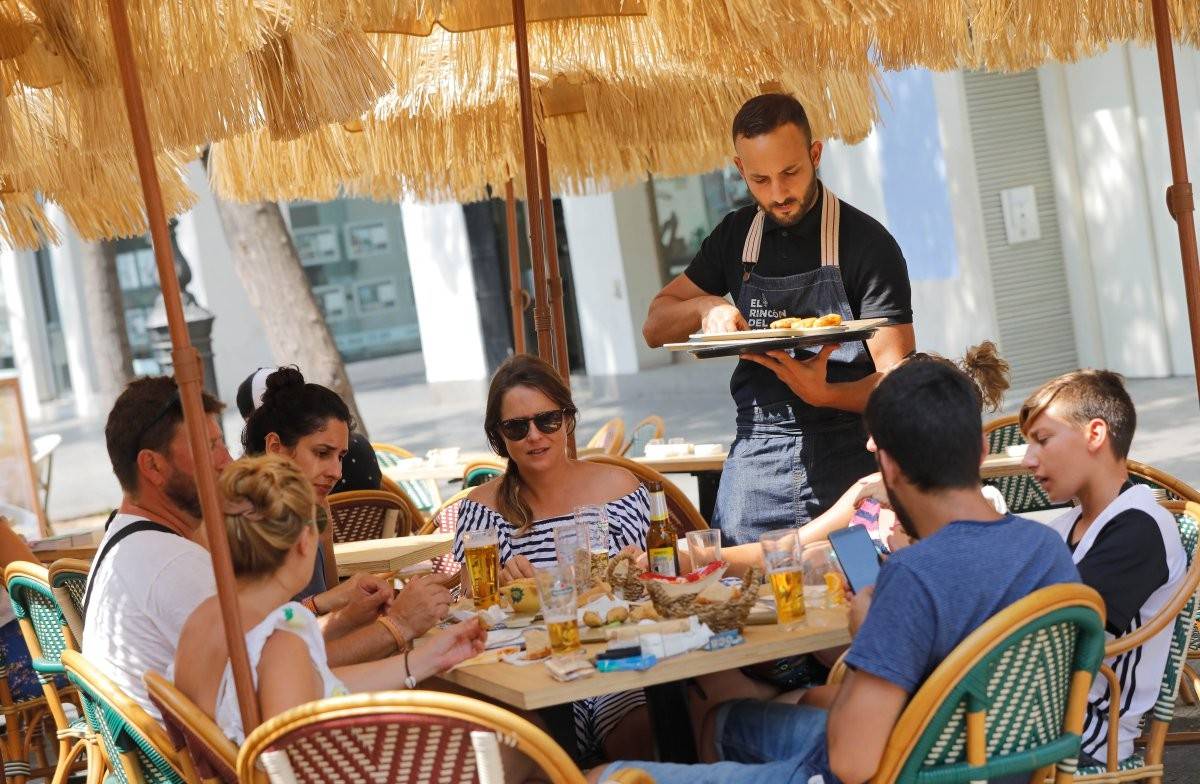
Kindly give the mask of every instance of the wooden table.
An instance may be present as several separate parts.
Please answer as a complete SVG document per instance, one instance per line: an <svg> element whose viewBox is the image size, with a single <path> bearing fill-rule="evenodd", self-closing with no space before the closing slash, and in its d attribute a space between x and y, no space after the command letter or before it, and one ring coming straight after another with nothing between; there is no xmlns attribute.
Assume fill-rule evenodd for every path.
<svg viewBox="0 0 1200 784"><path fill-rule="evenodd" d="M1030 470L1022 465L1023 456L1012 456L1005 454L996 454L985 457L981 467L981 474L983 479L992 479L1025 474L1029 474Z"/></svg>
<svg viewBox="0 0 1200 784"><path fill-rule="evenodd" d="M335 544L334 549L340 575L345 576L360 572L386 572L405 568L439 556L449 554L453 548L453 533L439 533L357 541Z"/></svg>
<svg viewBox="0 0 1200 784"><path fill-rule="evenodd" d="M645 690L662 761L696 762L696 752L687 706L686 679L847 644L850 640L845 610L810 610L806 621L792 630L776 625L746 626L744 644L716 651L695 651L661 661L647 671L635 672L598 673L566 684L553 679L542 664L520 667L505 663L464 666L439 676L445 680L515 708L526 710L543 709L554 738L570 752L575 746L571 701L640 688ZM605 650L604 643L584 644L589 656Z"/></svg>

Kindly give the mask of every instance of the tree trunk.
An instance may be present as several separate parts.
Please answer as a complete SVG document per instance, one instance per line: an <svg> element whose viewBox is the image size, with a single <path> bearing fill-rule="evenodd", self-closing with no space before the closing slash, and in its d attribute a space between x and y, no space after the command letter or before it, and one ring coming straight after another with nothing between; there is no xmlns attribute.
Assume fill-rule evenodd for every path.
<svg viewBox="0 0 1200 784"><path fill-rule="evenodd" d="M361 433L366 432L341 356L313 294L278 204L273 202L246 204L216 198L217 209L233 256L234 266L253 306L262 321L268 342L278 363L298 365L308 381L326 386L338 393L349 407Z"/></svg>
<svg viewBox="0 0 1200 784"><path fill-rule="evenodd" d="M90 349L95 363L97 376L95 392L99 399L99 410L106 411L134 376L131 350L128 337L123 299L116 266L116 245L110 241L81 244L82 280L81 292L84 300L85 318L91 340Z"/></svg>

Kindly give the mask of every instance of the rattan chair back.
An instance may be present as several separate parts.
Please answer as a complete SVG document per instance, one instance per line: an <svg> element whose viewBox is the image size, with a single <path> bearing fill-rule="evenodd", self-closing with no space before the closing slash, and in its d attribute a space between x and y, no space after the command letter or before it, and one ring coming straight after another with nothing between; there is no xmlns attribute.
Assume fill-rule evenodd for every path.
<svg viewBox="0 0 1200 784"><path fill-rule="evenodd" d="M78 652L67 650L61 656L69 678L79 692L85 717L90 728L100 740L100 748L110 770L107 780L127 784L183 784L188 780L174 753L172 744L159 724Z"/></svg>
<svg viewBox="0 0 1200 784"><path fill-rule="evenodd" d="M328 501L333 520L334 543L407 536L424 521L414 519L413 509L400 497L388 491L352 491L330 495Z"/></svg>
<svg viewBox="0 0 1200 784"><path fill-rule="evenodd" d="M203 783L238 784L236 769L238 747L225 736L215 722L163 676L154 672L147 672L144 678L150 699L161 713L167 736L178 758L188 757L197 776Z"/></svg>
<svg viewBox="0 0 1200 784"><path fill-rule="evenodd" d="M640 456L644 454L646 444L653 439L662 439L665 434L665 423L661 416L655 415L648 415L634 426L631 432L630 438L621 451L621 456Z"/></svg>
<svg viewBox="0 0 1200 784"><path fill-rule="evenodd" d="M1100 596L1088 587L1075 583L1056 585L1036 591L998 613L960 643L913 695L893 730L872 783L933 782L956 784L1033 772L1054 765L1058 784L1070 782L1077 763L1087 694L1104 652L1104 604Z"/></svg>
<svg viewBox="0 0 1200 784"><path fill-rule="evenodd" d="M48 567L49 583L73 637L77 643L82 644L84 624L83 603L90 566L90 562L77 559L58 559Z"/></svg>
<svg viewBox="0 0 1200 784"><path fill-rule="evenodd" d="M504 473L507 464L499 457L475 461L466 465L463 476L463 488L469 489L483 484L495 477L499 476Z"/></svg>
<svg viewBox="0 0 1200 784"><path fill-rule="evenodd" d="M1134 483L1147 485L1160 496L1159 501L1188 501L1200 503L1200 492L1182 480L1166 472L1144 463L1131 459L1126 462L1130 479Z"/></svg>
<svg viewBox="0 0 1200 784"><path fill-rule="evenodd" d="M437 483L432 480L406 480L397 483L405 495L411 499L423 518L441 505L441 498ZM402 461L415 457L411 452L401 447L387 443L372 442L372 446L381 470L397 465ZM386 475L382 478L387 479Z"/></svg>
<svg viewBox="0 0 1200 784"><path fill-rule="evenodd" d="M1030 473L989 479L983 483L996 487L1002 494L1011 513L1018 514L1064 507L1065 504L1054 504L1042 488ZM988 454L1004 454L1008 447L1023 445L1027 443L1020 429L1017 415L998 418L984 425L984 435L987 440Z"/></svg>
<svg viewBox="0 0 1200 784"><path fill-rule="evenodd" d="M585 449L599 449L609 455L620 455L624 446L625 425L622 419L618 417L614 417L603 424L589 440L586 445Z"/></svg>
<svg viewBox="0 0 1200 784"><path fill-rule="evenodd" d="M679 537L683 537L687 531L706 529L710 527L682 490L662 474L643 464L625 457L602 454L590 454L580 459L626 468L643 482L657 482L662 485L667 501L669 518Z"/></svg>

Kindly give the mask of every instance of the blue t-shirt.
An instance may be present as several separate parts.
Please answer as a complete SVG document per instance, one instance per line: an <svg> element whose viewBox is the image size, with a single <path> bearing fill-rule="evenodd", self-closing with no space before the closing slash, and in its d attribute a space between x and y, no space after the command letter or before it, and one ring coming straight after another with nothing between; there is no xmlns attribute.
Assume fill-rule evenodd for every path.
<svg viewBox="0 0 1200 784"><path fill-rule="evenodd" d="M846 660L849 666L887 680L912 694L962 640L992 616L1035 590L1057 583L1078 582L1080 577L1062 540L1049 526L1011 515L993 522L961 521L950 523L928 538L895 552L882 567L866 619L854 639Z"/></svg>

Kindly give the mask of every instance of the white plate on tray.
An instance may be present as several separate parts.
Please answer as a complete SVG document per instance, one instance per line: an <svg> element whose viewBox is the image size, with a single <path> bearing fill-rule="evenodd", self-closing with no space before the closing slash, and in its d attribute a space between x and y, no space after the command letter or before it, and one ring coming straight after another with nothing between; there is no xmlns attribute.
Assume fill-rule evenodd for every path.
<svg viewBox="0 0 1200 784"><path fill-rule="evenodd" d="M697 333L689 336L691 341L700 342L718 342L723 341L796 337L802 337L829 334L848 331L849 327L843 324L833 326L806 328L763 329L716 333Z"/></svg>

